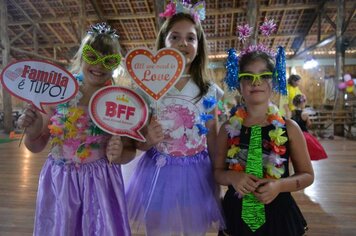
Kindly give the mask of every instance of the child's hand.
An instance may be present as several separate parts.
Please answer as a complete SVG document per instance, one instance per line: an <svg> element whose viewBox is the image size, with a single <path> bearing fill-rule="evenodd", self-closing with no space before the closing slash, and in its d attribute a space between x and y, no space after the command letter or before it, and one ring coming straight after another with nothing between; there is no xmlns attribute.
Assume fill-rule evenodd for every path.
<svg viewBox="0 0 356 236"><path fill-rule="evenodd" d="M113 162L118 163L120 163L120 160L123 149L123 144L120 136L112 136L109 141L107 145L106 152L107 157L110 164Z"/></svg>
<svg viewBox="0 0 356 236"><path fill-rule="evenodd" d="M278 181L273 179L261 179L257 182L258 186L258 187L254 193L254 194L258 200L264 204L268 204L272 202L277 196L280 192L279 188Z"/></svg>
<svg viewBox="0 0 356 236"><path fill-rule="evenodd" d="M234 172L233 175L234 175L233 178L232 185L241 197L247 194L255 191L258 186L257 181L260 180L256 177L250 174L247 174L243 172Z"/></svg>
<svg viewBox="0 0 356 236"><path fill-rule="evenodd" d="M37 137L40 133L42 131L43 125L43 119L41 113L35 109L32 105L28 104L22 115L20 116L18 120L18 124L20 128L26 128L26 135L32 136L33 137Z"/></svg>
<svg viewBox="0 0 356 236"><path fill-rule="evenodd" d="M147 133L145 137L146 139L146 143L151 146L153 146L163 141L164 137L163 129L160 123L158 122L156 117L152 117L149 124L147 129Z"/></svg>

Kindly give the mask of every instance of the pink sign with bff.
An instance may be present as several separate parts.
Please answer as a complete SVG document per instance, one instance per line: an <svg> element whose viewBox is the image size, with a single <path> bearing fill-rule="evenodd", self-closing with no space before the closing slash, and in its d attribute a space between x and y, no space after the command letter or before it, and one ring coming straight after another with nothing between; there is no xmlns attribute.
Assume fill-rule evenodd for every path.
<svg viewBox="0 0 356 236"><path fill-rule="evenodd" d="M46 61L38 60L20 60L22 61L17 61L6 66L3 70L0 76L1 83L6 90L14 96L22 100L32 104L40 111L44 113L45 112L42 106L45 104L54 104L63 103L73 98L79 89L78 84L74 76L66 70L56 65Z"/></svg>
<svg viewBox="0 0 356 236"><path fill-rule="evenodd" d="M144 100L136 93L132 90L127 88L116 86L107 86L95 92L91 98L89 105L89 113L93 121L97 125L103 130L111 134L125 136L144 142L145 140L144 136L139 131L146 123L148 116L148 107Z"/></svg>
<svg viewBox="0 0 356 236"><path fill-rule="evenodd" d="M131 51L127 54L125 61L127 69L131 77L135 82L144 92L155 100L159 100L179 79L184 71L185 63L185 58L178 50L171 48L163 48L156 52L153 52L145 48L139 48Z"/></svg>

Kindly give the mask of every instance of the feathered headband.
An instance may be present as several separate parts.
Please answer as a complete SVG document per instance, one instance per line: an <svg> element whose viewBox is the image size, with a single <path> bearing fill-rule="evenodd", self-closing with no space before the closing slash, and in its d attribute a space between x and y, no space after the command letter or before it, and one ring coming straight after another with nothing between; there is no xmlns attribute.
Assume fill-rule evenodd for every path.
<svg viewBox="0 0 356 236"><path fill-rule="evenodd" d="M181 13L190 14L194 19L197 22L203 21L205 18L205 2L201 1L195 4L194 5L190 4L190 0L184 0L181 2L176 0L172 0L168 3L164 12L159 14L159 16L165 18L169 18L176 14Z"/></svg>
<svg viewBox="0 0 356 236"><path fill-rule="evenodd" d="M120 37L116 34L116 30L111 28L112 27L105 22L101 22L103 23L98 23L91 25L87 33L93 35L98 35L102 34L107 35L113 38L117 38Z"/></svg>
<svg viewBox="0 0 356 236"><path fill-rule="evenodd" d="M228 50L228 55L227 60L225 65L226 69L226 75L224 80L230 90L235 90L239 88L239 59L245 55L254 52L261 52L265 53L271 57L275 59L276 64L273 73L273 90L285 95L287 94L286 87L286 68L285 51L283 47L279 46L278 47L276 52L272 49L263 44L256 45L250 45L241 51L239 55L237 54L236 50L232 48ZM237 26L237 35L240 41L244 43L249 36L250 38L253 27L251 27L247 24ZM260 27L261 34L268 37L272 33L276 30L276 25L273 20L268 20L266 19Z"/></svg>

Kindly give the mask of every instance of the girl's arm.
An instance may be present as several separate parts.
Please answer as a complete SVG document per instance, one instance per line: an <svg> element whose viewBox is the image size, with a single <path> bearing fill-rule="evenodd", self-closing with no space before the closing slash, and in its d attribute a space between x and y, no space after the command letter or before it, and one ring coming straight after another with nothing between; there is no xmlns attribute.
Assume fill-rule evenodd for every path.
<svg viewBox="0 0 356 236"><path fill-rule="evenodd" d="M237 192L242 196L246 194L254 191L257 187L257 183L258 178L252 175L241 172L226 169L226 164L225 159L226 159L229 146L228 145L228 134L225 127L229 121L227 121L221 126L216 142L216 157L214 161L214 175L216 182L222 185L232 185Z"/></svg>
<svg viewBox="0 0 356 236"><path fill-rule="evenodd" d="M309 155L307 148L305 139L299 127L293 120L287 119L286 121L286 125L288 133L289 142L290 158L292 162L295 173L291 176L287 178L281 180L280 188L281 192L291 192L300 190L305 188L312 184L314 180L314 174Z"/></svg>
<svg viewBox="0 0 356 236"><path fill-rule="evenodd" d="M153 147L155 145L162 141L163 141L164 137L163 129L161 125L156 119L153 115L152 117L149 124L141 129L141 131L145 137L146 141L147 142L143 142L135 141L135 148L136 148L142 151L146 151Z"/></svg>
<svg viewBox="0 0 356 236"><path fill-rule="evenodd" d="M302 121L303 119L306 123L307 128L310 128L312 124L310 118L309 120L309 116L307 112L303 112L302 115Z"/></svg>
<svg viewBox="0 0 356 236"><path fill-rule="evenodd" d="M207 134L207 146L209 154L210 159L212 162L213 164L216 154L216 144L218 125L217 121L218 119L217 112L217 108L215 108L209 113L212 114L214 117L214 119L209 120L206 122L206 126L208 129L209 130Z"/></svg>
<svg viewBox="0 0 356 236"><path fill-rule="evenodd" d="M106 150L106 154L108 159L110 163L112 162L118 164L125 164L129 162L135 158L136 154L136 149L134 144L134 140L127 137L113 136L112 136L109 141Z"/></svg>
<svg viewBox="0 0 356 236"><path fill-rule="evenodd" d="M52 114L52 111L46 110L47 114L43 114L38 111L31 105L26 108L24 112L19 119L19 126L25 129L24 134L25 134L24 143L25 145L30 151L35 153L40 152L45 148L49 140L50 134L48 127L50 120L49 114Z"/></svg>
<svg viewBox="0 0 356 236"><path fill-rule="evenodd" d="M288 133L289 143L290 157L293 167L295 173L291 176L287 178L283 178L278 180L279 184L279 188L280 192L292 192L300 190L305 188L312 184L314 180L314 174L309 154L307 148L305 139L297 123L292 120L288 119L286 121L286 125Z"/></svg>
<svg viewBox="0 0 356 236"><path fill-rule="evenodd" d="M262 179L257 182L259 186L254 193L257 198L264 204L268 204L274 200L280 192L292 192L300 190L305 188L312 184L314 180L314 174L309 155L306 145L305 139L297 123L291 119L287 119L286 123L288 134L289 142L290 158L292 162L295 173L292 176L275 180L276 179Z"/></svg>

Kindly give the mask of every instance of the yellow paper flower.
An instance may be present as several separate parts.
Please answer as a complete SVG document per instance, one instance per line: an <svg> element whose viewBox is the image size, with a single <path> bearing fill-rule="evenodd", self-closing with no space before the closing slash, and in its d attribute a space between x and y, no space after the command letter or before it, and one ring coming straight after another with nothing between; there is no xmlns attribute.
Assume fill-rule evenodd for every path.
<svg viewBox="0 0 356 236"><path fill-rule="evenodd" d="M69 108L69 113L70 111L71 115L68 119L68 121L74 124L76 120L77 121L83 114L85 112L81 109L75 108Z"/></svg>
<svg viewBox="0 0 356 236"><path fill-rule="evenodd" d="M274 141L275 144L279 146L283 145L288 139L287 137L283 136L282 135L286 132L281 128L276 128L276 129L269 131L269 135L272 141Z"/></svg>
<svg viewBox="0 0 356 236"><path fill-rule="evenodd" d="M81 152L77 152L77 156L81 159L83 159L87 158L90 154L90 148L88 147L83 149L82 148Z"/></svg>
<svg viewBox="0 0 356 236"><path fill-rule="evenodd" d="M227 155L229 158L233 158L240 150L240 148L236 146L233 145L228 151Z"/></svg>
<svg viewBox="0 0 356 236"><path fill-rule="evenodd" d="M52 144L50 145L63 145L63 140L61 140L61 139L57 137L53 137L50 143Z"/></svg>

